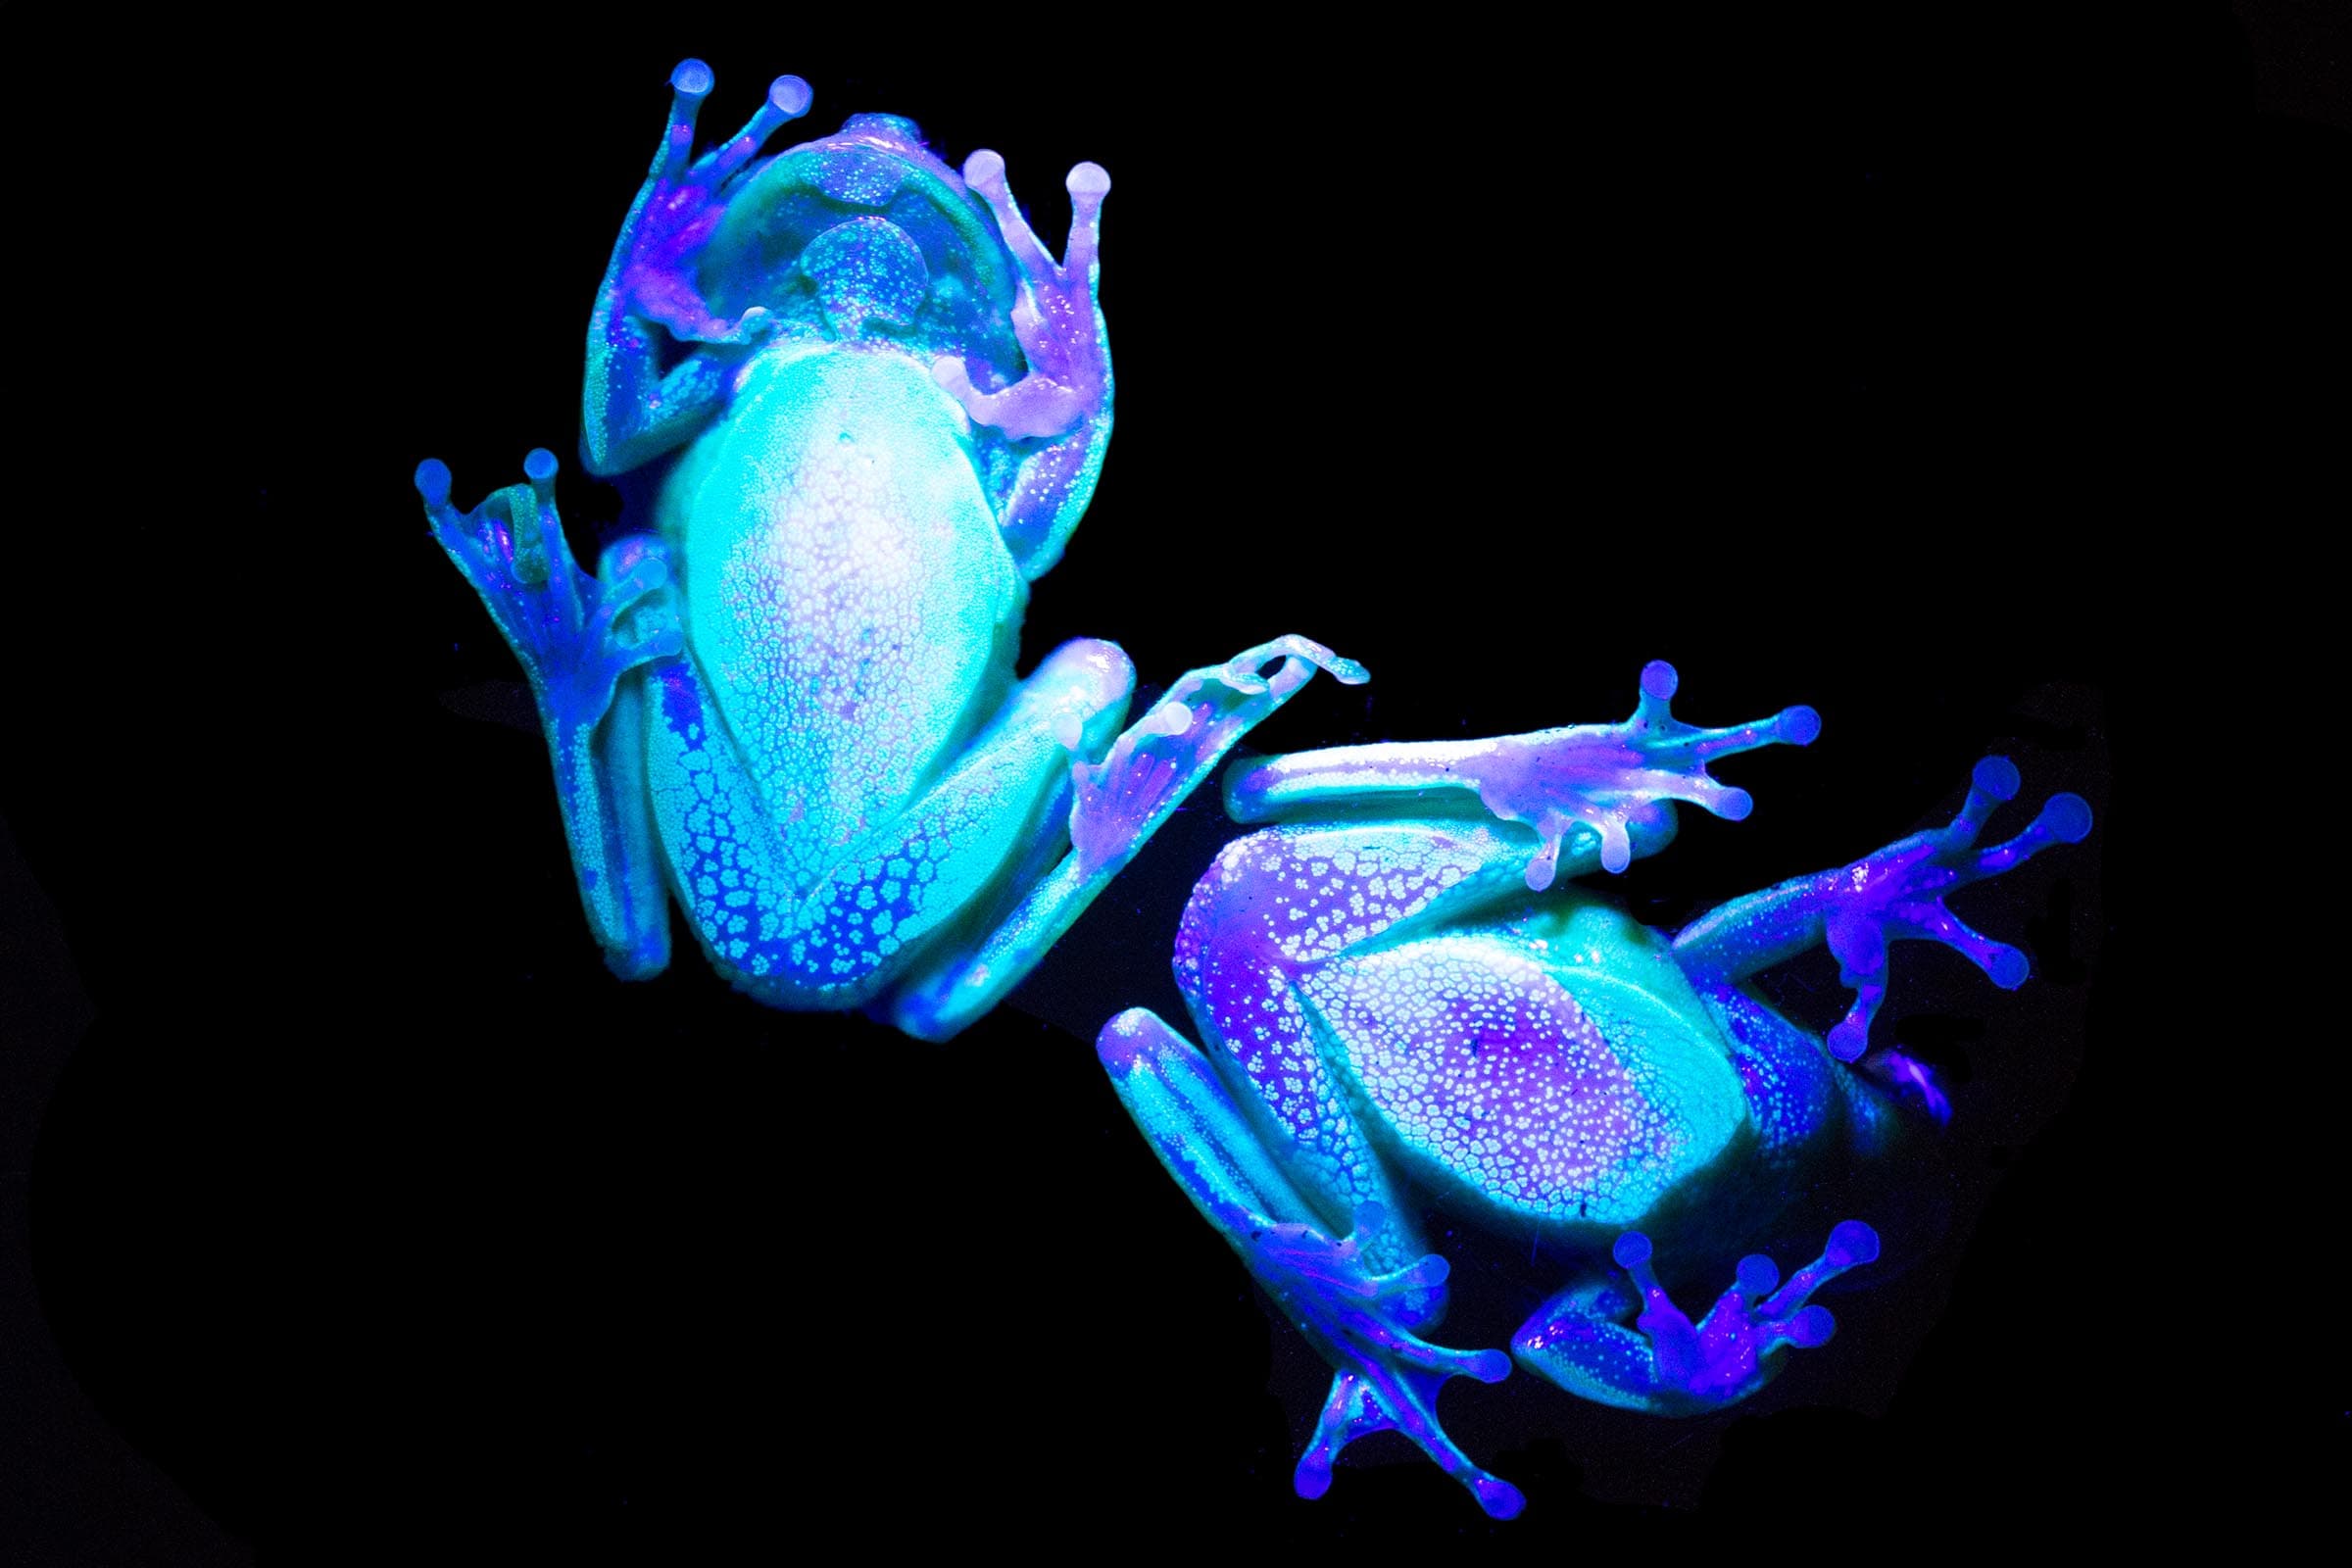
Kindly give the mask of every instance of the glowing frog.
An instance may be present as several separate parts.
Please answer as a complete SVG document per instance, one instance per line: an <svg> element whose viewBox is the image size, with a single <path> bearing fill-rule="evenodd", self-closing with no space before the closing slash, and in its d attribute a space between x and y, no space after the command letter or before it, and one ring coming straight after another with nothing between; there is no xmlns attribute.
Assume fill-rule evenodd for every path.
<svg viewBox="0 0 2352 1568"><path fill-rule="evenodd" d="M694 122L713 74L692 59L672 73L673 106L662 149L620 233L590 322L582 450L591 470L611 476L662 461L653 535L614 542L592 578L572 564L554 506L555 457L535 450L518 484L461 514L438 460L416 474L435 535L479 594L528 672L550 748L583 905L612 966L626 978L655 974L669 958L665 894L674 891L714 965L759 1000L786 1007L870 1007L919 1036L953 1035L1017 981L1239 737L1322 667L1350 682L1363 672L1304 638L1284 637L1189 675L1123 733L1134 670L1115 645L1079 639L1013 678L1027 584L1054 564L1095 489L1111 428L1112 382L1095 259L1106 173L1082 163L1067 177L1074 217L1063 262L1047 254L1013 204L999 156L977 151L957 177L895 116L855 116L838 134L760 159L764 140L810 105L807 83L785 75L739 135L693 161Z"/></svg>
<svg viewBox="0 0 2352 1568"><path fill-rule="evenodd" d="M1671 935L1649 929L1567 878L1661 850L1675 835L1675 800L1739 820L1750 798L1706 774L1710 759L1819 733L1809 708L1729 729L1696 729L1670 716L1676 671L1652 662L1631 719L1493 740L1351 747L1260 760L1228 773L1227 808L1241 821L1293 818L1231 844L1194 890L1177 941L1176 979L1208 1049L1199 1051L1150 1010L1130 1008L1102 1029L1098 1049L1120 1097L1166 1168L1335 1370L1331 1394L1294 1479L1301 1495L1321 1495L1339 1450L1367 1432L1399 1429L1498 1517L1519 1512L1521 1493L1471 1461L1438 1422L1435 1396L1451 1376L1498 1382L1517 1361L1587 1399L1664 1414L1693 1414L1744 1399L1780 1371L1786 1348L1821 1345L1835 1325L1808 1298L1824 1281L1879 1255L1879 1237L1859 1220L1836 1225L1823 1254L1784 1282L1770 1257L1737 1254L1830 1157L1883 1148L1900 1088L1941 1109L1928 1070L1891 1048L1867 1053L1891 941L1917 938L1951 945L2007 989L2028 978L2025 955L1975 933L1943 907L1942 894L2089 832L2090 810L2078 795L2055 795L2018 838L1979 849L1979 831L2021 782L2006 759L1986 758L1956 819L1839 867L1732 902ZM1416 1214L1586 1260L1501 1349L1449 1350L1422 1338L1443 1316L1448 1262L1426 1249ZM1743 981L1825 942L1857 998L1825 1039L1785 1018ZM1722 1292L1695 1324L1669 1298L1658 1274Z"/></svg>

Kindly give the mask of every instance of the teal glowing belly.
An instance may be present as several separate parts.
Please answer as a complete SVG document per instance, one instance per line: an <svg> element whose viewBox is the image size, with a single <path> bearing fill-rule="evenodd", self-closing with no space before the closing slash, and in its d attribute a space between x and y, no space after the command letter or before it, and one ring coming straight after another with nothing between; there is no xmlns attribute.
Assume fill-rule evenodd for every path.
<svg viewBox="0 0 2352 1568"><path fill-rule="evenodd" d="M808 854L810 869L891 819L992 712L1010 677L1024 588L1003 544L965 448L954 407L914 363L894 355L824 352L771 358L752 368L727 418L696 442L663 495L664 526L680 549L691 653L708 679L739 751L790 841Z"/></svg>

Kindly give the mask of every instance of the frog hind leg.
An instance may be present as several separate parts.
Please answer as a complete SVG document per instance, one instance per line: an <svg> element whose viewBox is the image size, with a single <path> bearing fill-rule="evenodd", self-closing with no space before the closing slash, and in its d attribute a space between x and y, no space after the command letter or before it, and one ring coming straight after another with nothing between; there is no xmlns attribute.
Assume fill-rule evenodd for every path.
<svg viewBox="0 0 2352 1568"><path fill-rule="evenodd" d="M943 356L933 363L934 377L974 422L1012 443L1018 457L1008 489L997 502L1004 540L1026 579L1036 580L1056 563L1094 492L1110 437L1113 389L1106 327L1099 303L1100 213L1111 181L1101 166L1081 162L1066 176L1073 216L1064 259L1058 263L1046 251L1011 197L1002 156L983 148L966 160L961 178L988 206L1013 261L1019 286L1011 314L1013 332L1028 364L1022 378L993 392L975 387L967 361Z"/></svg>
<svg viewBox="0 0 2352 1568"><path fill-rule="evenodd" d="M639 667L678 656L684 635L666 592L668 565L659 543L644 536L620 540L607 550L593 578L578 568L565 542L553 494L558 460L540 448L525 457L526 483L496 492L469 513L450 504L451 474L438 459L421 463L415 478L434 536L477 593L528 676L554 764L561 808L585 911L611 966L624 978L646 978L665 967L668 957L666 900L646 798Z"/></svg>
<svg viewBox="0 0 2352 1568"><path fill-rule="evenodd" d="M1293 1484L1301 1496L1316 1498L1329 1490L1334 1459L1349 1442L1378 1431L1398 1430L1468 1489L1489 1515L1513 1518L1525 1504L1518 1488L1474 1464L1446 1432L1436 1410L1438 1392L1454 1376L1494 1383L1509 1373L1509 1358L1497 1350L1464 1351L1433 1346L1415 1333L1433 1314L1428 1302L1446 1275L1446 1260L1433 1252L1386 1272L1375 1272L1365 1255L1367 1239L1394 1224L1378 1203L1359 1205L1352 1234L1337 1241L1318 1228L1322 1221L1263 1146L1245 1107L1227 1090L1204 1055L1149 1009L1132 1008L1110 1021L1099 1037L1098 1052L1118 1095L1167 1171L1290 1318L1335 1368L1335 1380L1313 1437L1298 1463Z"/></svg>
<svg viewBox="0 0 2352 1568"><path fill-rule="evenodd" d="M2008 870L2051 844L2080 842L2091 829L2091 809L2078 794L2051 796L2034 821L2014 839L1985 850L1976 843L1993 809L2019 793L2019 771L2006 758L1990 757L1977 764L1966 800L1951 824L1909 836L1841 868L1797 878L1716 908L1675 936L1675 958L1700 989L1738 982L1824 942L1840 963L1841 980L1857 994L1846 1015L1826 1037L1832 1054L1848 1063L1864 1056L1871 1025L1886 995L1888 946L1897 939L1937 941L1971 958L2002 989L2015 989L2029 977L2031 965L2023 952L1978 933L1951 913L1942 900L1952 890Z"/></svg>
<svg viewBox="0 0 2352 1568"><path fill-rule="evenodd" d="M646 722L649 788L678 897L714 966L762 1002L789 1007L874 1007L905 1031L933 1040L952 1037L1018 983L1240 735L1303 685L1317 664L1349 666L1303 639L1284 639L1236 662L1282 660L1270 677L1224 666L1192 674L1122 734L1133 666L1113 644L1080 639L1054 653L1012 695L992 725L892 820L859 843L815 853L792 840L735 751L723 716L691 658L666 662L650 681Z"/></svg>
<svg viewBox="0 0 2352 1568"><path fill-rule="evenodd" d="M1082 756L1070 764L1068 800L1068 854L1026 889L1008 910L939 954L907 981L892 1004L891 1019L908 1032L930 1040L949 1037L987 1009L1029 970L1246 732L1290 699L1320 668L1350 684L1368 678L1360 666L1302 637L1292 635L1250 648L1223 664L1192 670L1093 761Z"/></svg>
<svg viewBox="0 0 2352 1568"><path fill-rule="evenodd" d="M1780 1372L1787 1347L1814 1348L1829 1340L1836 1322L1826 1308L1806 1303L1813 1291L1838 1274L1877 1258L1880 1241L1870 1226L1850 1219L1834 1228L1823 1254L1782 1284L1776 1263L1760 1252L1740 1259L1732 1285L1695 1325L1671 1299L1653 1271L1651 1243L1640 1232L1625 1232L1614 1243L1612 1257L1632 1278L1633 1293L1608 1280L1584 1281L1551 1299L1518 1330L1511 1346L1517 1359L1572 1394L1601 1403L1663 1415L1690 1415L1718 1409L1748 1397ZM1630 1325L1623 1320L1639 1306L1639 1314Z"/></svg>

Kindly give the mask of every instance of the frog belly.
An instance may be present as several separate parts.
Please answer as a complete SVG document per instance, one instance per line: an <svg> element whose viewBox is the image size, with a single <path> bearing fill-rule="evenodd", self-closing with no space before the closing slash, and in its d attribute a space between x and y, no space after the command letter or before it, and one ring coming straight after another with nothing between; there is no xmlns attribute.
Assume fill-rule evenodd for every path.
<svg viewBox="0 0 2352 1568"><path fill-rule="evenodd" d="M800 860L795 869L804 885L841 859L845 850L892 822L992 714L1010 681L1024 592L960 438L959 416L922 368L894 354L820 352L773 356L752 367L726 419L697 442L664 491L663 523L681 558L689 645L731 730L738 753Z"/></svg>
<svg viewBox="0 0 2352 1568"><path fill-rule="evenodd" d="M1722 1153L1747 1115L1739 1077L1721 1049L1673 1008L1623 980L1588 971L1563 974L1530 959L1523 946L1474 934L1415 942L1320 966L1304 981L1308 996L1344 1051L1365 1115L1411 1164L1510 1212L1543 1221L1627 1226L1638 1222L1667 1191Z"/></svg>

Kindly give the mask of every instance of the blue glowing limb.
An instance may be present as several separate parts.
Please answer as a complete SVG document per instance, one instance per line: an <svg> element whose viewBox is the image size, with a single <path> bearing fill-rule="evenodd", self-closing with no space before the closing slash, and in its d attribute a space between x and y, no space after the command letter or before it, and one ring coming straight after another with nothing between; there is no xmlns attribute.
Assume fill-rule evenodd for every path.
<svg viewBox="0 0 2352 1568"><path fill-rule="evenodd" d="M1671 840L1671 801L1686 801L1732 820L1743 819L1753 808L1747 792L1720 784L1705 771L1710 760L1777 743L1807 745L1819 732L1819 718L1809 708L1791 708L1769 719L1719 729L1697 728L1673 717L1669 705L1680 678L1662 660L1643 668L1636 712L1623 723L1574 726L1493 740L1359 746L1261 760L1227 780L1228 812L1246 822L1379 798L1459 790L1473 796L1494 817L1532 826L1540 844L1524 874L1527 887L1541 892L1556 878L1565 842L1572 875L1594 864L1615 873Z"/></svg>
<svg viewBox="0 0 2352 1568"><path fill-rule="evenodd" d="M1816 1348L1832 1336L1836 1321L1825 1308L1805 1304L1811 1294L1832 1277L1878 1257L1879 1239L1870 1226L1850 1219L1835 1227L1823 1254L1783 1284L1771 1258L1753 1253L1737 1264L1735 1283L1696 1325L1673 1303L1651 1268L1651 1243L1638 1231L1621 1234L1613 1248L1613 1259L1631 1275L1639 1295L1640 1314L1630 1328L1621 1319L1636 1304L1611 1284L1583 1284L1548 1302L1514 1335L1513 1349L1519 1361L1580 1396L1610 1405L1668 1415L1697 1414L1738 1402L1760 1389L1781 1371L1783 1348Z"/></svg>
<svg viewBox="0 0 2352 1568"><path fill-rule="evenodd" d="M1110 644L1079 639L1050 655L941 776L887 821L846 845L790 834L790 822L744 762L703 673L690 658L662 665L649 685L650 786L679 899L714 965L736 984L773 1006L858 1007L941 960L975 923L986 925L1020 891L1009 879L1065 858L1061 824L1047 814L1066 793L1072 751L1102 753L1124 720L1133 672L1125 654ZM926 1013L932 1039L955 1029Z"/></svg>
<svg viewBox="0 0 2352 1568"><path fill-rule="evenodd" d="M658 972L668 960L668 935L662 873L646 804L641 709L636 682L622 679L639 665L676 657L684 644L680 622L667 594L668 568L659 544L648 538L623 539L606 552L595 578L579 570L564 539L553 496L557 460L542 448L525 458L526 484L499 490L468 514L450 504L451 473L438 459L420 464L415 478L434 536L478 594L529 678L554 762L561 807L589 921L614 971L632 979Z"/></svg>
<svg viewBox="0 0 2352 1568"><path fill-rule="evenodd" d="M893 1003L892 1020L910 1033L934 1040L955 1033L989 1007L1024 976L1190 793L1202 782L1241 736L1286 702L1321 667L1348 684L1367 679L1361 666L1302 637L1291 635L1249 649L1224 664L1194 670L1182 677L1152 710L1112 742L1100 761L1074 760L1068 823L1069 855L976 940L940 956Z"/></svg>
<svg viewBox="0 0 2352 1568"><path fill-rule="evenodd" d="M1849 1012L1828 1035L1829 1048L1840 1060L1857 1060L1867 1049L1870 1025L1885 998L1887 949L1896 940L1935 940L1965 955L2005 990L2026 981L2031 967L2023 952L1984 937L1951 914L1941 902L1949 891L2009 869L2050 844L2080 842L2091 829L2090 808L2074 793L2052 796L2023 834L1990 850L1977 850L1976 840L1994 808L2017 795L2020 775L2008 760L1994 756L1978 763L1966 803L1949 826L1910 836L1844 867L1799 878L1724 906L1685 929L1675 940L1675 956L1699 988L1738 981L1826 941L1841 967L1841 980L1857 994Z"/></svg>
<svg viewBox="0 0 2352 1568"><path fill-rule="evenodd" d="M1097 1049L1118 1094L1164 1166L1283 1310L1335 1368L1335 1383L1313 1438L1296 1468L1295 1490L1312 1499L1329 1489L1333 1461L1348 1443L1375 1431L1399 1430L1469 1490L1489 1514L1506 1518L1518 1514L1525 1500L1516 1488L1475 1465L1446 1435L1436 1413L1437 1393L1453 1376L1494 1383L1509 1373L1509 1358L1499 1351L1458 1351L1432 1345L1414 1332L1432 1322L1447 1264L1434 1253L1377 1272L1365 1255L1375 1241L1392 1253L1404 1232L1381 1204L1359 1205L1352 1234L1336 1242L1317 1227L1323 1222L1265 1151L1244 1106L1229 1095L1205 1056L1147 1009L1134 1008L1105 1025Z"/></svg>
<svg viewBox="0 0 2352 1568"><path fill-rule="evenodd" d="M742 348L759 342L775 325L763 308L754 306L732 322L714 318L700 285L697 263L760 148L778 127L807 112L812 96L807 83L792 75L776 78L760 110L737 135L698 160L692 158L696 117L715 78L707 64L690 58L672 73L673 103L660 151L620 231L591 320L584 396L583 455L590 471L608 475L625 471L679 444L702 426L723 402L728 376L727 365L698 351L664 373L653 331L660 327L677 342Z"/></svg>
<svg viewBox="0 0 2352 1568"><path fill-rule="evenodd" d="M1073 215L1064 263L1056 263L1041 244L1011 197L1002 156L983 148L965 162L962 179L988 204L1014 264L1019 289L1010 314L1013 331L1029 367L1020 380L996 392L975 388L965 361L946 356L933 362L934 378L975 422L995 428L1011 440L1048 443L1026 454L1001 519L1007 544L1026 578L1033 580L1054 565L1091 498L1109 438L1114 387L1099 292L1100 213L1111 181L1100 165L1081 163L1066 177Z"/></svg>

